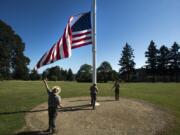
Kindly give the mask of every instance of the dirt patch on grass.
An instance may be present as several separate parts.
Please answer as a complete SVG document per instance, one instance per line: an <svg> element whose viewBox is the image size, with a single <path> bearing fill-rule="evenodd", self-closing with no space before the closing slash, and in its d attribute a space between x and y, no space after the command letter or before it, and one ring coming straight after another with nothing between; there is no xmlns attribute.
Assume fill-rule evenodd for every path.
<svg viewBox="0 0 180 135"><path fill-rule="evenodd" d="M92 109L89 105L89 101L90 101L89 97L79 97L75 98L69 98L62 100L65 107L64 109L60 109L58 113L57 123L58 131L57 135L154 135L165 131L169 125L173 125L173 117L166 112L153 105L140 101L122 98L118 101L114 101L114 98L110 97L98 97L98 103L101 105L96 107L96 110L92 110ZM26 128L23 129L27 131L31 131L35 132L37 131L42 131L48 128L48 123L47 102L34 108L32 113L27 114L26 119ZM37 132L37 135L42 134L39 132Z"/></svg>

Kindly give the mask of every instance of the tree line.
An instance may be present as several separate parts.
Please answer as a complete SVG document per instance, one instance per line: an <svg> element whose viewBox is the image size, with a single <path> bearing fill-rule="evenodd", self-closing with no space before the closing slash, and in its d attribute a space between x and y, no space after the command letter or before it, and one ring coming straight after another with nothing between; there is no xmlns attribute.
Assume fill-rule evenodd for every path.
<svg viewBox="0 0 180 135"><path fill-rule="evenodd" d="M124 45L118 64L120 67L118 72L112 69L111 64L107 61L102 62L100 66L97 69L97 82L105 82L117 80L117 79L129 82L141 82L145 81L150 82L162 81L167 82L180 82L180 47L178 43L174 42L172 46L169 48L163 45L158 49L154 41L150 41L150 43L145 54L146 60L145 65L138 69L134 69L136 64L134 60L135 56L134 55L134 51L131 46L127 43ZM2 21L0 19L0 80L9 80L13 79L22 80L39 80L43 78L47 77L51 80L71 81L75 80L79 82L92 82L92 66L87 64L83 64L75 75L71 69L66 70L57 66L46 69L42 74L38 74L36 70L29 70L28 66L30 62L30 59L24 55L25 45L19 35L13 31L11 27Z"/></svg>
<svg viewBox="0 0 180 135"><path fill-rule="evenodd" d="M44 78L48 78L49 80L56 81L70 81L87 82L92 82L92 66L88 64L83 64L80 68L76 74L73 74L72 70L71 69L65 70L64 69L59 67L60 66L55 66L47 69L41 74L37 74L39 73L35 70L32 70L29 75L29 79L32 80L40 80ZM118 77L118 73L114 70L112 68L109 62L105 61L98 67L97 71L99 72L97 74L98 82L103 82L114 81L116 77L117 79Z"/></svg>
<svg viewBox="0 0 180 135"><path fill-rule="evenodd" d="M134 51L128 43L124 46L121 56L120 61L119 59L120 71L119 69L120 77L122 78L126 81L138 81L157 82L179 82L180 80L180 45L176 42L174 42L172 46L169 48L164 45L163 45L158 49L154 41L152 40L149 45L146 52L145 53L146 61L144 66L138 69L135 69L134 55L133 52Z"/></svg>

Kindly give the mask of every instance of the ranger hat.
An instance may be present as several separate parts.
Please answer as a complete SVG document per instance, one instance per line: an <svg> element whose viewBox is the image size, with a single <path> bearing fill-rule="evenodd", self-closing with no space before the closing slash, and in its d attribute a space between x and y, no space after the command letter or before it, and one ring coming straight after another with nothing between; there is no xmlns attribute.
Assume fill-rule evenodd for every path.
<svg viewBox="0 0 180 135"><path fill-rule="evenodd" d="M61 92L61 88L59 86L56 86L52 87L52 92L56 94L59 94Z"/></svg>

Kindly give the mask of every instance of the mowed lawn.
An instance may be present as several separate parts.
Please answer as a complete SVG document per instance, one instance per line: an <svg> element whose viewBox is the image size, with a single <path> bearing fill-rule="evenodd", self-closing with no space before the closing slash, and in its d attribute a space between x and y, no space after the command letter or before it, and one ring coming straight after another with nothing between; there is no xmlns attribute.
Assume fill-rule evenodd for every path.
<svg viewBox="0 0 180 135"><path fill-rule="evenodd" d="M1 81L0 84L0 135L13 135L15 131L22 128L25 124L24 115L25 117L25 112L29 110L33 107L43 102L47 102L47 97L46 90L44 86L42 81ZM161 107L166 109L176 117L176 127L170 130L169 135L180 135L180 83L123 83L121 85L121 89L120 96L127 98L132 98L144 100L157 105ZM62 98L74 97L83 96L89 96L89 88L91 84L89 83L64 82L49 82L49 86L58 85L62 87ZM98 83L99 91L98 96L113 96L114 94L112 90L113 83Z"/></svg>

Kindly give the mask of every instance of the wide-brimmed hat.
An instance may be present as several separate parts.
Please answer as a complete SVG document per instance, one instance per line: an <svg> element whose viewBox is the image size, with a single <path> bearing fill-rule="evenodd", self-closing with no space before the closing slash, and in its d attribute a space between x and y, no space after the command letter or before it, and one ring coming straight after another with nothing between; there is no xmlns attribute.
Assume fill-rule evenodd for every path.
<svg viewBox="0 0 180 135"><path fill-rule="evenodd" d="M59 94L61 92L61 88L59 86L56 86L52 87L52 92L56 94Z"/></svg>

